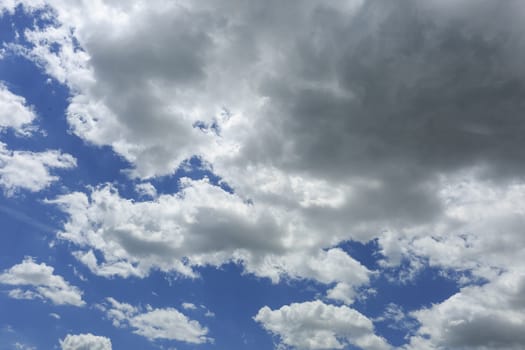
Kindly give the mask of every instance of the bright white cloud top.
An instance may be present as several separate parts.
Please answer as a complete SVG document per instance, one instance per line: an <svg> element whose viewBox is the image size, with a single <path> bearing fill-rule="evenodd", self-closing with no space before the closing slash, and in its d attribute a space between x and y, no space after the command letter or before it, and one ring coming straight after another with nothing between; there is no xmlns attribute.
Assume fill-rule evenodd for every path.
<svg viewBox="0 0 525 350"><path fill-rule="evenodd" d="M28 136L32 130L32 122L36 119L36 115L32 108L28 106L24 97L13 94L4 84L0 83L0 131L9 128L13 128L17 134Z"/></svg>
<svg viewBox="0 0 525 350"><path fill-rule="evenodd" d="M101 336L97 336L90 333L85 334L80 334L76 335L68 334L64 339L60 341L60 345L62 350L112 350L112 345L110 339Z"/></svg>
<svg viewBox="0 0 525 350"><path fill-rule="evenodd" d="M9 296L16 299L46 299L57 305L64 305L83 306L86 304L82 299L82 291L78 288L71 285L61 276L54 274L54 268L43 263L38 264L31 258L26 258L19 264L13 266L9 269L0 274L0 284L17 287L9 291Z"/></svg>
<svg viewBox="0 0 525 350"><path fill-rule="evenodd" d="M188 343L196 344L200 344L213 341L213 339L206 337L208 329L201 326L199 322L189 319L179 311L174 308L154 309L148 306L145 311L126 303L121 303L110 297L106 299L110 305L105 308L108 318L112 320L114 326L119 327L130 327L134 329L133 332L151 340L160 339L176 340Z"/></svg>
<svg viewBox="0 0 525 350"><path fill-rule="evenodd" d="M54 150L41 152L21 151L14 151L7 149L5 144L0 141L0 185L4 190L7 195L12 195L20 189L24 189L34 192L40 191L59 179L58 176L51 174L51 169L70 169L76 166L76 159L71 155Z"/></svg>
<svg viewBox="0 0 525 350"><path fill-rule="evenodd" d="M280 213L271 208L262 208L243 202L241 198L227 192L205 180L194 181L187 179L181 179L183 188L177 195L163 195L152 201L134 202L120 197L116 191L108 186L93 190L89 197L82 193L68 194L48 202L60 205L70 218L59 238L70 241L81 247L93 248L85 251L77 251L73 254L94 273L103 276L146 276L153 267L165 271L175 271L191 277L196 276L192 267L207 265L219 266L230 261L240 262L248 272L278 282L283 275L293 278L308 278L324 283L339 283L337 290L330 293L333 298L350 302L354 294L351 286L359 286L368 282L370 271L339 249L320 250L324 243L315 231L309 232L294 214ZM98 261L92 249L103 253L104 261ZM304 241L309 233L312 239Z"/></svg>
<svg viewBox="0 0 525 350"><path fill-rule="evenodd" d="M258 322L269 331L281 338L284 345L306 350L337 349L343 349L348 344L352 344L364 350L387 350L391 348L383 339L374 334L373 324L370 320L357 311L345 306L328 305L320 301L304 302L284 306L277 310L272 310L266 306L262 308L254 318Z"/></svg>
<svg viewBox="0 0 525 350"><path fill-rule="evenodd" d="M35 192L43 189L53 182L57 181L58 177L51 174L51 169L69 169L76 166L76 160L73 156L54 150L48 150L44 152L37 152L17 150L15 151L8 149L5 143L0 141L0 187L2 187L7 195L13 195L18 189L23 189ZM24 97L13 94L1 81L0 83L0 131L5 132L6 129L12 129L18 136L29 136L37 128L33 123L36 118L36 115L32 108L27 103Z"/></svg>
<svg viewBox="0 0 525 350"><path fill-rule="evenodd" d="M201 301L186 301L206 297L207 277L234 269L238 279L255 279L261 288L296 288L268 302L252 290L249 319L265 337L274 334L278 348L315 349L391 349L512 350L524 347L524 292L525 144L524 2L518 1L369 0L280 2L270 1L114 1L12 0L0 2L1 18L30 17L3 42L0 61L17 60L34 68L57 97L64 90L56 123L31 90L0 75L0 180L7 208L19 204L24 196L46 208L40 213L55 229L50 248L68 251L59 257L101 284L100 290L92 290L110 322L148 340L147 346L162 348L195 344L207 349L217 345L232 348L213 328L225 331L232 327L225 312L198 319ZM0 274L0 283L15 287L7 292L12 299L49 299L55 304L85 305L79 288L71 286L47 264L27 259ZM158 308L121 288L122 297L107 285L147 284L154 281L147 295L159 296L163 283L200 285L186 295L172 287L177 298ZM422 282L429 275L452 283L407 299L396 288ZM90 334L62 336L61 347L74 346L100 338ZM33 133L46 125L66 135L54 144ZM244 324L239 339L251 329ZM181 306L193 320L172 306Z"/></svg>

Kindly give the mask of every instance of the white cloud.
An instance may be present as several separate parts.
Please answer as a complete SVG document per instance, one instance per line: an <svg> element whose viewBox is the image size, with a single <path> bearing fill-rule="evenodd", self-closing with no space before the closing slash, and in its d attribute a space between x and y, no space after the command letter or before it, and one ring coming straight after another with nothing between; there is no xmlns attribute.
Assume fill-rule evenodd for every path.
<svg viewBox="0 0 525 350"><path fill-rule="evenodd" d="M160 2L146 6L139 3L128 8L131 13L110 4L100 2L88 5L84 14L80 16L68 2L50 2L59 18L73 22L25 32L25 37L35 46L28 48L11 44L11 50L32 59L45 69L47 73L59 81L68 85L74 93L67 111L68 121L73 132L91 143L98 145L110 145L119 153L131 161L141 163L138 174L151 177L159 170L168 174L193 153L193 149L199 146L206 137L202 132L192 126L196 117L188 114L186 108L161 104L153 120L145 123L142 110L156 107L150 103L158 99L163 100L175 91L172 86L163 87L157 84L170 79L186 80L204 73L199 66L201 61L200 54L209 45L207 35L200 31L194 31L183 23L186 14L179 5ZM78 50L76 43L83 33L87 34L85 38L95 50L102 50L109 54L107 61L103 59L101 68L109 74L115 73L116 81L107 80L108 84L103 87L99 86L101 72L93 69L93 58L82 42L83 50ZM138 40L144 44L160 39L163 44L156 46L160 51L155 54L154 64L149 66L149 58L140 47L127 44L127 31L143 37ZM141 89L141 93L133 93L125 87L132 76L122 71L130 68L151 85L148 89ZM113 69L112 49L119 45L122 52L128 52L130 64ZM136 30L147 23L157 23L162 30L153 33L148 30ZM101 90L112 91L118 86L123 89L123 95L107 98ZM122 119L122 113L138 114L137 125L128 124L127 118ZM145 63L144 71L133 68L136 59ZM190 96L183 91L175 97L180 103ZM115 42L104 40L110 31ZM186 47L185 39L191 41L190 47ZM152 74L156 77L151 81L147 74ZM51 48L51 44L59 47L58 51ZM70 33L74 26L75 38ZM171 19L164 15L169 11ZM159 136L165 140L159 144ZM116 30L117 22L121 29ZM94 28L94 21L99 22Z"/></svg>
<svg viewBox="0 0 525 350"><path fill-rule="evenodd" d="M7 128L12 128L17 134L27 136L35 129L32 123L36 118L36 115L32 107L28 106L24 97L13 94L4 84L0 82L0 131L1 131Z"/></svg>
<svg viewBox="0 0 525 350"><path fill-rule="evenodd" d="M57 17L57 25L25 31L24 36L34 45L29 48L11 45L11 49L35 61L51 76L68 85L74 94L68 109L68 121L73 132L93 144L110 146L137 166L134 174L143 177L171 173L184 160L196 154L209 156L217 152L229 152L222 145L232 150L237 147L236 140L219 140L211 128L194 128L194 124L199 121L209 126L229 119L229 113L222 113L231 107L255 121L258 117L247 115L258 110L247 101L261 101L264 97L250 79L260 83L262 77L276 64L274 55L267 47L278 37L284 44L292 44L308 16L319 5L314 2L304 4L304 10L297 11L296 21L287 25L290 35L273 37L276 33L274 26L246 26L260 9L256 6L246 5L240 6L234 2L200 4L188 2L174 3L155 1L147 6L139 2L125 9L115 3L98 2L84 5L82 12L65 0L51 0L44 2L50 5ZM258 35L258 41L248 41L235 30L239 25L250 31L247 35ZM361 1L351 1L339 10L347 15ZM45 1L20 1L32 8ZM234 8L238 16L228 19ZM287 6L286 11L295 13L293 6ZM133 86L147 86L147 89L134 89ZM262 57L249 57L259 51ZM122 64L121 55L126 57L126 64ZM280 16L275 21L284 21L285 17ZM282 28L284 23L275 23ZM78 50L77 43L83 48ZM269 9L276 16L275 10Z"/></svg>
<svg viewBox="0 0 525 350"><path fill-rule="evenodd" d="M47 202L58 204L70 217L59 237L85 249L74 254L97 275L146 276L153 267L165 271L175 271L188 276L196 276L193 267L208 265L218 266L231 261L242 263L247 272L278 282L282 276L311 279L327 284L344 283L346 287L340 286L338 290L346 293L331 293L332 297L349 301L353 298L353 288L368 283L370 271L339 248L321 249L334 243L303 226L296 213L280 211L248 203L236 195L227 192L205 180L182 179L182 191L175 195L162 195L151 201L134 202L123 198L110 186L104 186L93 190L89 196L78 192L61 196ZM103 259L98 259L92 250L101 251Z"/></svg>
<svg viewBox="0 0 525 350"><path fill-rule="evenodd" d="M371 320L357 311L346 306L337 306L326 304L317 300L312 302L296 303L284 306L277 310L272 310L266 306L262 308L254 318L258 322L268 331L280 337L281 344L301 350L342 349L351 344L365 350L385 350L391 348L384 339L374 334L374 328Z"/></svg>
<svg viewBox="0 0 525 350"><path fill-rule="evenodd" d="M419 325L415 318L405 312L402 306L398 305L394 303L388 303L382 315L372 320L376 323L382 322L392 329L403 331L413 334L415 330L419 327Z"/></svg>
<svg viewBox="0 0 525 350"><path fill-rule="evenodd" d="M522 204L525 199L525 186L520 182L509 182L498 185L491 181L476 180L476 174L474 170L457 175L445 177L439 196L445 205L443 217L439 221L402 231L388 231L381 235L379 239L383 252L391 264L397 264L403 257L409 259L424 258L430 266L457 271L471 271L476 278L494 279L501 270L524 271L525 266L519 257L525 253L523 236L520 231L524 223L525 209Z"/></svg>
<svg viewBox="0 0 525 350"><path fill-rule="evenodd" d="M104 308L109 319L113 321L114 326L119 327L128 327L132 328L134 333L145 337L151 340L161 339L170 340L175 340L188 343L197 344L212 342L211 338L207 337L208 329L200 325L199 322L190 319L179 311L173 308L166 308L156 309L149 307L144 311L139 308L126 303L119 302L112 298L107 298L109 305Z"/></svg>
<svg viewBox="0 0 525 350"><path fill-rule="evenodd" d="M523 328L525 320L521 315L525 306L519 296L522 291L525 268L522 257L525 253L522 230L525 211L523 205L525 198L525 186L520 182L510 182L499 184L489 180L477 180L476 174L471 171L442 179L444 183L440 195L446 205L444 219L434 224L424 225L411 231L388 232L380 238L384 253L390 259L387 263L397 264L400 259L423 259L431 266L450 272L460 272L456 278L459 284L464 286L460 291L443 302L411 313L421 324L418 334L410 339L409 349L439 349L443 348L484 350L491 349L521 349L525 340L518 329ZM487 284L477 286L480 281Z"/></svg>
<svg viewBox="0 0 525 350"><path fill-rule="evenodd" d="M491 349L516 350L523 348L525 337L523 330L525 326L525 274L521 272L507 272L499 276L492 281L482 286L470 286L462 288L461 291L446 300L427 309L415 311L411 314L421 323L421 327L406 349L458 349L487 350Z"/></svg>
<svg viewBox="0 0 525 350"><path fill-rule="evenodd" d="M150 183L146 182L147 183L140 183L135 186L135 190L140 196L144 197L148 197L155 198L157 195L157 191L155 187Z"/></svg>
<svg viewBox="0 0 525 350"><path fill-rule="evenodd" d="M20 350L35 350L38 349L34 346L31 346L23 343L17 342L16 341L13 345L15 349Z"/></svg>
<svg viewBox="0 0 525 350"><path fill-rule="evenodd" d="M39 298L48 300L57 305L65 305L82 306L86 304L82 299L82 292L79 288L72 286L60 276L53 274L54 268L43 263L39 264L35 263L32 258L25 258L21 263L13 266L0 274L0 284L12 286L24 286L29 288L27 290L16 288L9 291L8 296L19 299L32 299Z"/></svg>
<svg viewBox="0 0 525 350"><path fill-rule="evenodd" d="M183 302L181 306L186 310L196 310L197 308L197 306L195 304L187 302Z"/></svg>
<svg viewBox="0 0 525 350"><path fill-rule="evenodd" d="M97 336L90 333L85 334L81 334L75 335L69 334L62 340L60 340L60 345L62 350L111 350L112 348L111 340L109 338L101 336Z"/></svg>
<svg viewBox="0 0 525 350"><path fill-rule="evenodd" d="M290 208L303 208L304 221L314 216L320 228L327 222L329 231L353 229L344 237L365 240L375 238L381 230L404 228L440 217L442 204L436 197L436 174L448 173L474 165L487 164L496 178L504 173L503 163L519 167L525 162L513 150L523 147L516 125L520 125L522 68L518 63L525 53L521 40L483 40L506 35L518 37L522 27L520 2L511 1L494 13L487 4L473 14L471 1L458 1L457 11L444 11L434 0L423 4L411 0L398 7L378 1L347 1L343 7L317 1L279 6L231 2L209 3L153 1L148 7L139 1L125 8L114 2L99 2L76 5L60 0L48 0L57 17L58 25L26 31L25 36L35 46L20 51L45 68L46 72L71 88L73 95L67 113L71 129L82 138L97 145L109 145L134 165L133 175L144 178L171 173L184 159L200 154L240 195L257 203L286 203ZM493 54L471 56L481 47ZM458 39L461 44L444 48L443 44ZM209 127L193 128L199 120ZM274 171L280 177L261 176ZM504 93L504 88L514 89L517 93ZM375 45L386 39L391 45ZM472 96L484 96L473 104ZM495 122L500 114L506 123ZM377 78L378 71L385 72L382 79ZM491 18L490 25L479 18ZM34 7L38 2L24 1ZM269 23L257 21L261 16Z"/></svg>
<svg viewBox="0 0 525 350"><path fill-rule="evenodd" d="M0 4L0 15L7 13L11 14L15 12L16 7L23 3L23 6L24 4L26 10L31 11L36 9L41 8L46 5L45 1L37 0L30 0L26 1L16 0L3 0Z"/></svg>
<svg viewBox="0 0 525 350"><path fill-rule="evenodd" d="M51 174L51 169L68 169L76 166L76 159L70 155L54 150L49 150L42 152L20 151L9 150L4 142L0 142L0 185L8 196L12 195L20 188L35 192L42 190L54 181L59 180L57 176ZM36 115L32 107L27 105L25 98L14 94L0 81L0 132L8 128L13 129L17 135L29 136L37 128L33 123L36 118Z"/></svg>
<svg viewBox="0 0 525 350"><path fill-rule="evenodd" d="M25 290L18 288L14 288L16 289L13 289L8 292L8 296L14 299L27 300L40 299L44 298L38 293L30 290Z"/></svg>
<svg viewBox="0 0 525 350"><path fill-rule="evenodd" d="M205 317L215 317L215 313L208 309L205 305L201 304L200 305L196 305L193 303L187 302L183 302L181 305L183 309L188 310L197 310L201 312Z"/></svg>
<svg viewBox="0 0 525 350"><path fill-rule="evenodd" d="M54 150L50 150L41 152L21 151L13 151L8 149L5 143L0 142L0 185L4 190L7 195L13 195L19 189L23 189L35 192L40 191L59 179L58 176L51 174L51 169L69 169L76 166L76 159L69 154Z"/></svg>

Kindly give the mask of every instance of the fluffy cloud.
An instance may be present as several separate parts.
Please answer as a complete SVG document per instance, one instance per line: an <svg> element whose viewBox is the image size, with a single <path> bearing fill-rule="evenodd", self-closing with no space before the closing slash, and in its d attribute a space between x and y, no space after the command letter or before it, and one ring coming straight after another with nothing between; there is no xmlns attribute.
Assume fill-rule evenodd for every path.
<svg viewBox="0 0 525 350"><path fill-rule="evenodd" d="M107 298L109 305L103 307L107 313L107 317L112 320L115 327L130 327L134 329L134 333L145 337L151 340L161 339L172 340L195 344L200 344L213 341L211 338L207 337L208 329L201 326L199 322L187 318L184 314L173 308L154 309L148 306L146 312L129 304L119 302L112 298Z"/></svg>
<svg viewBox="0 0 525 350"><path fill-rule="evenodd" d="M128 8L130 12L103 2L87 6L85 14L80 16L68 2L57 1L49 3L60 21L65 20L64 24L26 32L25 36L34 46L30 48L12 45L11 50L32 59L44 68L48 74L70 87L73 94L67 113L68 121L73 132L94 145L111 145L117 152L138 165L136 175L147 176L171 172L185 159L192 156L208 137L193 125L200 117L200 110L189 116L188 110L195 107L192 103L197 92L197 86L191 87L194 81L202 80L205 76L203 65L212 46L212 38L202 29L195 28L187 19L187 11L178 4L171 4L157 1L147 5L139 3ZM210 13L197 14L202 25L217 26ZM129 64L123 65L113 51L117 46L119 51L127 56ZM83 27L87 42L82 42L82 50L77 48ZM192 92L177 88L173 83L188 84ZM127 89L132 85L138 87L142 82L149 88ZM170 94L175 103L170 105L164 103ZM155 23L159 26L150 32L148 23ZM31 1L20 1L35 9L35 3ZM151 52L141 46L152 42ZM51 49L50 43L58 44L59 50ZM92 55L91 50L101 53L103 57ZM73 27L76 33L74 38L70 35ZM116 30L115 22L119 23L120 29ZM188 105L182 106L185 100L189 100ZM110 79L104 79L104 75L111 75ZM144 66L137 71L137 64ZM113 95L118 89L122 94ZM160 137L166 141L159 143Z"/></svg>
<svg viewBox="0 0 525 350"><path fill-rule="evenodd" d="M10 290L8 296L19 299L36 299L34 298L46 299L57 305L65 305L82 306L86 304L82 299L82 293L80 289L71 285L60 276L53 274L54 268L43 263L39 264L35 263L32 258L26 258L19 264L13 266L0 274L0 284L12 286L23 286L31 288L26 290L18 288Z"/></svg>
<svg viewBox="0 0 525 350"><path fill-rule="evenodd" d="M475 7L465 0L447 7L436 2L406 1L400 6L379 1L349 1L340 9L320 0L278 8L271 3L259 5L230 2L196 4L188 2L174 4L156 1L146 6L140 2L125 9L112 2L89 4L81 11L64 1L50 0L60 25L27 32L26 37L35 45L28 54L43 66L48 73L71 87L74 95L69 110L69 120L74 132L93 143L110 145L135 164L138 176L148 176L170 173L183 159L199 154L217 163L221 170L233 176L232 163L245 168L248 163L271 165L287 171L340 181L348 177L369 176L388 185L397 182L400 196L410 189L403 175L395 172L399 167L411 172L410 186L430 179L436 171L449 171L486 160L496 172L498 162L519 163L510 147L519 145L518 128L511 128L512 137L504 136L508 124L522 125L518 117L522 77L518 58L523 52L520 40L509 40L519 33L521 21L516 16L523 4L512 0L494 14L493 3ZM192 127L196 121L217 122L222 137ZM432 209L432 200L424 193L413 198L412 208ZM70 26L83 50L77 50L68 30ZM222 107L228 108L227 118L221 118ZM50 50L52 43L60 44L60 50ZM497 122L493 115L499 115L504 122ZM212 151L218 143L225 147Z"/></svg>
<svg viewBox="0 0 525 350"><path fill-rule="evenodd" d="M351 344L365 350L386 350L392 348L381 338L374 334L374 328L372 323L368 318L357 311L346 306L337 306L326 304L318 300L313 302L295 303L282 307L277 310L272 310L266 306L262 308L254 318L258 322L268 331L280 337L282 344L301 350L342 349Z"/></svg>
<svg viewBox="0 0 525 350"><path fill-rule="evenodd" d="M381 231L410 229L415 225L441 219L445 205L436 194L441 190L437 175L453 173L474 166L485 166L484 174L496 180L507 178L520 169L521 125L520 115L523 74L519 57L525 52L519 35L522 22L517 16L523 4L511 0L503 6L484 1L479 7L466 0L453 3L406 1L399 5L375 0L349 1L341 8L319 1L282 6L243 4L236 2L167 4L162 1L125 8L110 2L89 3L82 12L65 1L50 0L58 25L28 31L24 34L34 46L20 52L37 61L49 74L70 87L73 95L68 110L69 125L78 136L95 144L110 145L134 165L133 175L147 177L171 173L183 159L196 155L203 157L242 197L262 205L281 204L283 210L297 210L305 224L320 231L329 242L353 238L364 241L375 238Z"/></svg>
<svg viewBox="0 0 525 350"><path fill-rule="evenodd" d="M96 336L92 334L88 333L84 334L73 335L69 334L62 340L60 340L60 345L62 350L111 350L112 348L111 339L101 336Z"/></svg>
<svg viewBox="0 0 525 350"><path fill-rule="evenodd" d="M338 283L346 293L332 294L336 298L350 301L353 296L352 288L368 282L370 271L339 248L321 249L336 242L326 240L304 227L295 212L279 212L273 208L248 203L236 195L227 192L205 180L181 179L183 189L177 195L162 195L152 201L136 202L120 197L116 190L107 185L93 190L90 196L78 192L61 196L48 202L57 204L69 215L69 219L59 237L86 249L76 252L75 256L97 274L105 276L118 275L125 276L134 275L144 277L153 267L165 271L173 270L188 276L196 276L192 267L207 265L219 266L230 261L240 262L248 272L278 282L283 275L293 278L308 278L327 284ZM93 250L101 251L103 260L97 259Z"/></svg>
<svg viewBox="0 0 525 350"><path fill-rule="evenodd" d="M380 241L386 256L390 257L388 264L396 263L402 259L424 259L425 264L454 273L459 271L458 282L466 286L448 299L429 308L413 312L411 316L416 318L422 325L416 336L412 337L408 349L470 349L474 350L501 349L521 349L525 341L519 329L523 327L523 305L521 298L525 268L522 257L525 253L522 231L524 212L525 188L521 182L497 183L490 180L476 180L477 175L467 172L448 179L439 194L447 205L444 219L434 225L425 225L412 231L400 232L387 232L381 236Z"/></svg>
<svg viewBox="0 0 525 350"><path fill-rule="evenodd" d="M187 302L183 302L181 306L186 310L196 310L197 308L197 306L195 304Z"/></svg>
<svg viewBox="0 0 525 350"><path fill-rule="evenodd" d="M457 176L446 178L439 195L446 205L442 221L413 228L412 230L384 232L379 238L384 254L390 258L390 263L396 263L403 258L414 259L418 257L424 258L430 266L459 271L461 270L473 272L478 278L491 279L497 276L499 271L525 271L525 267L520 258L525 252L521 231L525 210L522 203L525 199L525 186L520 182L514 182L498 184L488 180L476 180L477 175L470 171Z"/></svg>
<svg viewBox="0 0 525 350"><path fill-rule="evenodd" d="M525 274L511 272L502 274L489 283L481 286L470 286L462 288L459 292L443 302L426 309L416 311L412 314L422 325L417 334L411 340L408 349L470 349L485 350L492 349L513 350L522 349L525 342L523 331L525 324Z"/></svg>
<svg viewBox="0 0 525 350"><path fill-rule="evenodd" d="M51 174L51 169L69 169L76 166L76 159L69 154L54 150L50 150L41 152L23 151L18 151L9 150L4 142L0 142L0 185L4 190L7 195L12 195L19 189L23 189L35 192L42 190L54 182L58 180L58 176Z"/></svg>
<svg viewBox="0 0 525 350"><path fill-rule="evenodd" d="M142 197L149 197L153 198L157 196L157 192L155 187L150 183L140 183L135 186L135 191Z"/></svg>
<svg viewBox="0 0 525 350"><path fill-rule="evenodd" d="M16 95L9 91L5 85L0 82L0 130L3 130L7 128L12 128L18 134L28 136L34 128L31 124L36 118L36 114L30 106L28 106L26 100L21 96Z"/></svg>
<svg viewBox="0 0 525 350"><path fill-rule="evenodd" d="M51 169L66 169L76 167L76 159L70 155L54 150L50 150L42 152L20 151L9 150L4 142L0 142L0 185L4 190L7 195L13 195L19 188L24 189L34 192L40 191L59 178L51 173ZM37 128L32 124L36 118L36 114L23 97L13 94L4 84L0 82L0 132L8 128L14 130L17 135L28 136Z"/></svg>

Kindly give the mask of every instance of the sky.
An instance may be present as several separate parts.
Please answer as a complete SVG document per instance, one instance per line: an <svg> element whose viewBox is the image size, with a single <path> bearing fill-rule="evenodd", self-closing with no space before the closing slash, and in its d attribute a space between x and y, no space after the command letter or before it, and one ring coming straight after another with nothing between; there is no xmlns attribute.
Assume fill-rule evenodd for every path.
<svg viewBox="0 0 525 350"><path fill-rule="evenodd" d="M525 98L525 2L484 0L200 1L178 0L0 0L0 350L108 350L112 349L219 350L521 350L525 348Z"/></svg>

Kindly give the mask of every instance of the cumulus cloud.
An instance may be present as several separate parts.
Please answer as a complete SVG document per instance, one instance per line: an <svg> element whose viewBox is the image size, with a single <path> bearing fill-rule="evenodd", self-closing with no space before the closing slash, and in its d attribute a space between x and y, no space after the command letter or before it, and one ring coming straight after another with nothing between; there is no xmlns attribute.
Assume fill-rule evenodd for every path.
<svg viewBox="0 0 525 350"><path fill-rule="evenodd" d="M109 338L101 336L97 336L90 333L82 334L75 335L69 334L62 340L60 340L60 345L62 350L111 350L112 348L111 340Z"/></svg>
<svg viewBox="0 0 525 350"><path fill-rule="evenodd" d="M33 192L40 191L59 179L59 177L51 173L51 169L69 169L76 166L76 159L69 154L54 150L49 150L40 152L9 150L4 142L0 142L0 185L8 196L13 195L18 189L24 189Z"/></svg>
<svg viewBox="0 0 525 350"><path fill-rule="evenodd" d="M439 222L416 227L412 230L384 232L379 239L385 256L390 257L390 263L396 263L403 258L424 257L430 266L459 271L471 271L477 278L490 279L497 277L498 271L523 271L525 267L518 257L524 254L521 231L523 225L524 209L521 203L525 200L525 188L522 182L515 182L499 184L489 180L476 180L476 175L469 171L454 177L448 177L438 194L447 205L444 211L444 217Z"/></svg>
<svg viewBox="0 0 525 350"><path fill-rule="evenodd" d="M400 163L413 173L411 184L426 180L437 171L448 171L485 160L491 164L506 161L517 164L515 152L509 152L512 143L499 143L508 123L520 123L516 116L520 106L521 77L517 57L523 53L520 40L509 40L519 33L519 2L511 1L494 13L491 3L485 2L479 8L465 5L449 9L434 2L406 1L397 5L376 1L348 1L341 10L326 2L310 1L302 5L291 4L279 9L271 4L258 5L229 2L199 4L182 2L178 5L157 1L146 7L139 3L124 10L114 3L89 4L81 16L67 1L48 1L56 13L60 25L26 32L26 37L35 45L29 53L49 74L72 87L74 94L69 110L70 125L78 135L97 144L108 144L135 164L139 175L148 176L168 173L184 159L199 153L223 166L235 163L244 168L247 162L273 165L288 172L308 173L317 177L341 180L349 176L371 176L381 182L399 181L400 190L408 191L403 175L395 173ZM216 118L222 139L191 126L196 122ZM413 208L433 203L423 195L414 198ZM83 50L76 49L67 27L72 28ZM224 105L230 112L224 121L219 111ZM215 152L208 146L232 145L236 152L224 146ZM494 114L500 115L505 123L495 123ZM60 50L49 50L52 43L60 44ZM484 105L473 103L473 97L479 96ZM290 48L279 56L278 47ZM478 20L484 16L493 18L488 22ZM253 21L258 16L266 21ZM259 127L245 129L248 124Z"/></svg>
<svg viewBox="0 0 525 350"><path fill-rule="evenodd" d="M148 306L145 311L138 307L133 306L129 304L119 302L112 298L107 298L108 305L103 306L108 318L112 321L114 326L119 327L128 327L132 328L134 333L145 337L152 341L158 339L173 340L195 344L201 344L214 341L207 336L208 329L200 325L199 322L190 319L179 311L173 308L167 308L155 309Z"/></svg>
<svg viewBox="0 0 525 350"><path fill-rule="evenodd" d="M525 336L522 331L525 324L525 275L523 271L518 273L514 272L503 273L492 281L482 286L470 286L462 288L461 291L439 304L435 304L429 308L416 311L411 314L422 324L420 330L412 339L407 349L487 349L516 350L522 348L525 341Z"/></svg>
<svg viewBox="0 0 525 350"><path fill-rule="evenodd" d="M0 185L8 196L12 195L19 189L23 189L35 192L39 191L45 188L54 181L58 180L57 176L51 174L51 169L68 169L76 166L76 159L70 155L56 150L49 150L42 152L38 152L13 150L9 150L5 143L0 142ZM36 118L36 115L32 107L28 105L24 97L13 94L1 81L0 84L0 132L11 128L17 135L28 136L37 128L33 123Z"/></svg>
<svg viewBox="0 0 525 350"><path fill-rule="evenodd" d="M199 4L183 2L177 5L156 2L146 7L138 4L125 10L113 3L96 3L80 13L67 2L49 1L56 15L58 25L26 31L25 35L34 45L27 53L51 75L71 88L73 94L67 118L74 133L94 144L110 145L133 164L135 176L146 177L171 173L183 159L200 154L243 197L264 205L282 204L284 210L298 210L303 220L334 241L351 238L365 241L374 238L383 230L400 230L441 218L445 204L436 196L441 186L436 175L452 173L473 166L484 165L484 175L497 179L514 174L522 163L520 156L520 119L522 76L518 58L523 52L519 34L520 2L511 1L502 6L486 2L476 8L469 0L446 5L436 2L405 1L396 5L379 1L348 1L342 9L325 2L310 1L302 5L273 6L228 2ZM59 44L60 50L51 50L51 44Z"/></svg>
<svg viewBox="0 0 525 350"><path fill-rule="evenodd" d="M523 205L525 190L522 182L496 183L491 180L477 180L478 176L470 171L448 178L439 194L447 204L444 219L435 224L422 226L412 231L400 232L387 232L379 238L385 254L390 258L386 265L396 263L402 259L424 259L426 266L432 266L453 274L458 272L457 282L464 286L461 291L440 303L410 314L422 324L419 332L410 340L409 349L473 349L477 350L498 349L521 349L525 341L517 329L523 326L524 319L518 315L523 313L519 295L521 291L525 266L521 257L525 254L522 231L524 214Z"/></svg>
<svg viewBox="0 0 525 350"><path fill-rule="evenodd" d="M12 128L17 134L27 136L35 129L32 123L36 118L36 115L32 107L29 107L24 97L13 94L1 81L0 84L0 132L8 128Z"/></svg>
<svg viewBox="0 0 525 350"><path fill-rule="evenodd" d="M346 306L336 306L317 301L295 303L273 310L266 306L260 309L254 320L260 323L267 330L281 339L281 344L302 350L333 349L342 349L350 344L364 350L386 350L391 348L384 339L374 334L373 322L357 311Z"/></svg>
<svg viewBox="0 0 525 350"><path fill-rule="evenodd" d="M85 302L82 299L82 292L79 288L72 286L61 276L53 274L54 268L43 263L38 264L31 258L25 258L21 263L13 266L0 274L0 284L11 286L17 286L29 288L27 289L16 288L9 291L8 295L13 298L20 299L43 299L48 300L57 305L63 305L84 306Z"/></svg>
<svg viewBox="0 0 525 350"><path fill-rule="evenodd" d="M370 271L339 248L322 249L326 244L335 243L324 239L304 226L293 212L278 212L273 208L250 204L239 197L210 184L208 180L181 179L182 191L175 195L162 195L152 201L135 202L121 197L112 186L104 186L93 190L89 196L79 192L64 195L47 202L58 204L70 217L59 237L85 249L76 252L75 256L95 273L104 276L120 275L125 277L132 275L143 277L154 267L164 271L176 271L182 275L195 276L194 267L206 265L218 266L231 261L242 263L247 271L261 277L267 277L277 283L282 276L311 279L327 284L340 283L339 293L331 293L334 298L350 301L353 296L353 288L368 282ZM93 250L100 252L103 260L96 257Z"/></svg>
<svg viewBox="0 0 525 350"><path fill-rule="evenodd" d="M146 182L147 183L140 183L135 186L135 191L142 197L149 197L153 198L157 196L157 191L155 187L150 183Z"/></svg>

